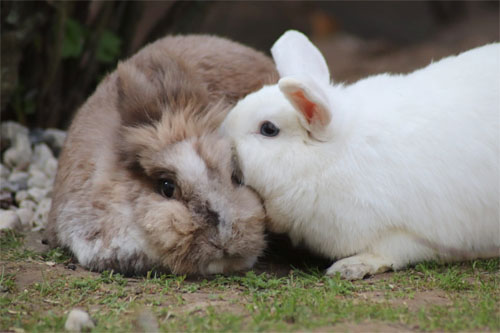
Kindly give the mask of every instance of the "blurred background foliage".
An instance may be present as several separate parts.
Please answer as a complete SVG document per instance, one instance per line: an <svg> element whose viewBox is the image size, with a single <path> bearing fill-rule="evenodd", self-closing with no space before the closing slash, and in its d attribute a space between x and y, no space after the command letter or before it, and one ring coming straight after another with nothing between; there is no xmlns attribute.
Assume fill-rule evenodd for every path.
<svg viewBox="0 0 500 333"><path fill-rule="evenodd" d="M454 30L454 38L444 37L434 43L462 44L463 48L490 41L498 41L498 1L484 2L431 1L411 2L364 2L268 1L264 2L244 1L225 2L209 1L4 1L0 2L1 10L1 120L13 119L31 127L53 127L66 128L73 114L91 93L104 75L115 68L118 60L125 59L146 44L167 34L186 33L207 33L225 36L257 48L266 52L277 37L290 28L302 30L316 41L337 37L337 41L319 45L321 50L329 50L339 65L340 79L349 81L372 71L387 70L380 63L372 62L375 56L402 48L430 39L446 27L472 16L477 18L476 22ZM472 37L476 43L463 43L470 34L471 27L478 32ZM361 54L358 58L344 49L355 49ZM342 62L349 59L349 70L343 70ZM424 59L442 54L427 52ZM488 14L495 18L488 21L482 18ZM406 70L411 68L405 64L396 69ZM444 53L461 49L450 47ZM372 70L362 69L366 62ZM369 41L360 45L359 39ZM393 64L398 61L384 60Z"/></svg>

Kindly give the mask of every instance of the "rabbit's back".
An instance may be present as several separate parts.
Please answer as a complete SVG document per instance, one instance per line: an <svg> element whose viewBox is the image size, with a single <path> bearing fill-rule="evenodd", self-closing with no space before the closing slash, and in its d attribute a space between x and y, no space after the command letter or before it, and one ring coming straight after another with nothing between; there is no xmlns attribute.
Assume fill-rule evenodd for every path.
<svg viewBox="0 0 500 333"><path fill-rule="evenodd" d="M313 214L330 211L333 204L337 220L335 234L347 236L340 238L332 251L344 253L356 248L363 248L367 239L374 239L383 230L400 229L439 244L481 252L481 243L489 250L493 244L500 246L498 235L500 230L499 217L500 152L499 143L500 126L499 79L499 44L493 44L467 52L456 57L447 58L406 76L382 75L368 78L351 86L333 88L331 103L334 114L337 107L343 113L343 122L333 131L339 134L328 148L330 153L328 181L319 182L322 204ZM323 237L319 231L309 239ZM302 233L307 228L299 228Z"/></svg>

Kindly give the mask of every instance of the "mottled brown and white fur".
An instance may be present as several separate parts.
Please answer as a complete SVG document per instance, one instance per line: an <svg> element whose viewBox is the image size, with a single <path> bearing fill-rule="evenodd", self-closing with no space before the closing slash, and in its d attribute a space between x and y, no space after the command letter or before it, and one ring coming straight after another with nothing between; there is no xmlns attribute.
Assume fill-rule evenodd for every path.
<svg viewBox="0 0 500 333"><path fill-rule="evenodd" d="M207 274L246 269L253 265L264 248L264 212L261 201L254 191L238 182L238 170L229 145L216 131L228 110L237 100L267 84L276 82L278 77L272 60L255 50L219 37L194 35L188 36L167 37L149 45L128 60L119 64L117 70L106 77L96 91L80 109L72 123L60 157L47 233L50 243L69 248L83 266L94 271L110 269L130 274L143 272L155 267L181 274ZM162 178L176 182L172 197L165 197L159 188Z"/></svg>

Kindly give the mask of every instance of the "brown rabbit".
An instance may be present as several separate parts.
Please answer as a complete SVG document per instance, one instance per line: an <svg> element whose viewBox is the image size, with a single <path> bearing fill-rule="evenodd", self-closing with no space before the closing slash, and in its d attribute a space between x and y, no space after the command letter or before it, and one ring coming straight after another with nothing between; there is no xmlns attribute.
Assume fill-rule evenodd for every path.
<svg viewBox="0 0 500 333"><path fill-rule="evenodd" d="M250 48L222 38L200 35L165 37L147 46L129 59L119 64L116 71L107 76L77 113L70 129L60 157L47 233L50 243L69 248L84 267L94 270L110 269L127 274L141 273L154 267L181 274L210 274L251 268L264 248L264 210L260 199L254 191L242 184L240 173L228 142L220 136L217 129L230 108L241 98L267 84L276 83L278 77L273 62L266 56Z"/></svg>

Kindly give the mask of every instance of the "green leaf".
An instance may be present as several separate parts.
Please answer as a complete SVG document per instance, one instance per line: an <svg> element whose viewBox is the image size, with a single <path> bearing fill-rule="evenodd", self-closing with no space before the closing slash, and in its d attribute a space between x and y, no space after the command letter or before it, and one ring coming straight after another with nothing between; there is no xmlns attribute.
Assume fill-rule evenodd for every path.
<svg viewBox="0 0 500 333"><path fill-rule="evenodd" d="M111 63L115 61L119 57L120 53L121 45L121 39L117 35L112 32L108 30L104 30L99 40L97 50L96 56L98 61L104 63Z"/></svg>
<svg viewBox="0 0 500 333"><path fill-rule="evenodd" d="M62 58L76 58L80 56L82 52L85 38L85 28L77 21L73 19L68 18L65 22L64 36L61 53Z"/></svg>

